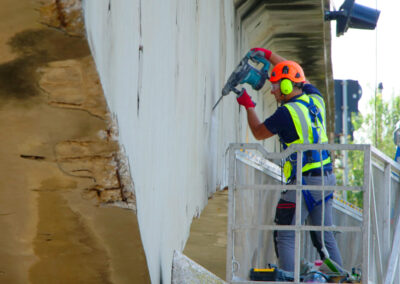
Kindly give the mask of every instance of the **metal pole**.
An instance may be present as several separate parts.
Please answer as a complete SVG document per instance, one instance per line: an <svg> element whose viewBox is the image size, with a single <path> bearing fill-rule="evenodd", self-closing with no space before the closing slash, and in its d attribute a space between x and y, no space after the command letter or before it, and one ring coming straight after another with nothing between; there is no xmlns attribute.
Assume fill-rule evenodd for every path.
<svg viewBox="0 0 400 284"><path fill-rule="evenodd" d="M229 155L229 166L228 171L229 175L228 184L228 217L227 240L227 251L226 274L226 280L230 282L232 280L234 269L233 265L234 259L234 252L233 254L234 247L233 238L234 240L233 233L234 235L233 226L235 221L234 218L234 198L235 176L235 148L231 144L228 151Z"/></svg>
<svg viewBox="0 0 400 284"><path fill-rule="evenodd" d="M391 164L387 163L385 166L384 173L383 199L382 203L383 215L383 227L382 234L383 254L384 264L383 262L384 267L388 267L388 262L390 254L392 249L391 242L391 209L392 205L391 201L392 187L392 169Z"/></svg>
<svg viewBox="0 0 400 284"><path fill-rule="evenodd" d="M342 83L342 92L343 100L342 105L343 109L342 113L343 139L343 143L341 144L346 144L348 143L347 139L348 135L348 111L347 96L348 98L347 89L347 80L343 80ZM348 159L348 155L347 151L343 151L343 164L344 168L343 179L343 185L346 186L348 185L348 165L347 161ZM343 199L347 201L347 192L345 192L344 196L343 194Z"/></svg>
<svg viewBox="0 0 400 284"><path fill-rule="evenodd" d="M297 185L296 193L296 212L295 217L296 215L295 223L296 227L295 234L295 259L294 264L295 262L294 273L294 282L299 284L300 280L300 264L301 234L301 230L297 227L301 225L301 217L302 195L302 170L303 150L297 151L296 174L296 187Z"/></svg>
<svg viewBox="0 0 400 284"><path fill-rule="evenodd" d="M364 169L363 192L363 229L362 227L363 233L363 251L362 274L362 283L369 283L369 279L370 277L369 272L370 256L369 252L370 252L371 237L370 230L370 199L371 177L372 173L371 154L371 146L366 146L364 153Z"/></svg>

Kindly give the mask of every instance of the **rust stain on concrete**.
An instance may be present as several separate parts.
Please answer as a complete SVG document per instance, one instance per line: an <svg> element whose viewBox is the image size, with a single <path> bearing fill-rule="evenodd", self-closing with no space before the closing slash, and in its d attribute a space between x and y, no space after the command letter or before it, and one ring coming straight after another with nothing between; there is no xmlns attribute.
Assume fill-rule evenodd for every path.
<svg viewBox="0 0 400 284"><path fill-rule="evenodd" d="M81 11L81 4L82 0L45 0L43 4L39 10L41 17L41 22L44 24L61 29L71 35L76 36L84 36L84 22L83 17Z"/></svg>

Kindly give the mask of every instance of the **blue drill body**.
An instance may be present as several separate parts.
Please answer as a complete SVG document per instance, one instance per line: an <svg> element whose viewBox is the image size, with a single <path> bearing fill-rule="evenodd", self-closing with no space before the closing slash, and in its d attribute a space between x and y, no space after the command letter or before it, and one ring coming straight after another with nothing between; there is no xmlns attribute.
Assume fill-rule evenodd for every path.
<svg viewBox="0 0 400 284"><path fill-rule="evenodd" d="M222 97L228 95L231 91L235 93L239 97L242 95L243 91L236 88L239 84L248 84L255 90L260 90L264 85L266 80L269 79L268 71L270 66L270 62L264 58L264 54L260 51L249 51L241 61L232 73L228 79L222 91L222 95L214 106L213 111L220 101L221 101ZM258 69L252 66L249 62L249 60L257 64L261 63L262 65L261 69Z"/></svg>
<svg viewBox="0 0 400 284"><path fill-rule="evenodd" d="M257 56L257 52L254 56L252 51L251 51L246 54L245 59L247 65L244 69L243 67L244 78L238 83L242 84L246 83L250 85L253 89L258 90L262 88L265 83L266 79L269 79L268 72L270 65L270 63L262 56ZM262 63L263 67L259 70L252 66L248 63L248 60L251 60L256 63Z"/></svg>

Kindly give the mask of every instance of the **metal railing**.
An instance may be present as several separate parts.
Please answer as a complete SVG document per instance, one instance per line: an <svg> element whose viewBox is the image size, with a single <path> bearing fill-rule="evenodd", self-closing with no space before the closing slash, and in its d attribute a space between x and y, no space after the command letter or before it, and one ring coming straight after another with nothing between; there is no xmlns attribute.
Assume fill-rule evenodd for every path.
<svg viewBox="0 0 400 284"><path fill-rule="evenodd" d="M353 237L345 240L348 247L340 249L348 252L354 249L354 254L360 254L352 262L361 261L362 277L362 283L394 283L399 280L400 224L399 220L400 212L400 186L399 182L400 166L382 153L370 145L327 144L319 145L293 145L281 153L269 153L260 144L231 144L228 150L229 156L229 192L227 252L227 281L231 283L262 283L248 280L249 272L251 267L262 266L268 261L272 263L276 261L272 241L272 230L293 230L295 234L295 257L294 282L300 283L300 263L301 251L312 250L305 240L307 231L333 231L340 234L353 234L359 237ZM272 224L275 208L280 192L284 190L296 190L296 204L301 204L301 190L305 188L310 190L331 191L363 191L363 203L362 218L354 219L350 210L342 209L352 221L350 225L326 226L316 226L302 225L300 219L301 206L296 206L296 221L294 226L281 226ZM303 153L308 150L351 151L361 151L363 156L363 186L336 185L332 186L324 185L318 186L302 185L302 179L297 179L296 184L287 185L282 183L282 178L279 167L270 161L281 161L293 153L297 152L298 157L302 157ZM301 176L301 159L297 159L296 176ZM293 283L293 282L272 282L276 283Z"/></svg>

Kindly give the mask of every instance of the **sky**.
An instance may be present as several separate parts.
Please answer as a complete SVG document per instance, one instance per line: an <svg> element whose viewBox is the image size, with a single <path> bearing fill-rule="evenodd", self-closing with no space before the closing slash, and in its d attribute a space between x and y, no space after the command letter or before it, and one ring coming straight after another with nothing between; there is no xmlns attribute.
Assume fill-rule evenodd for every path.
<svg viewBox="0 0 400 284"><path fill-rule="evenodd" d="M350 29L342 36L336 38L336 21L331 21L332 41L332 60L334 79L345 79L358 80L363 90L362 98L359 103L359 108L363 115L365 114L368 101L375 95L375 88L381 81L383 84L383 98L390 99L394 94L400 97L400 7L400 0L356 0L356 3L362 5L372 8L376 8L381 11L376 30L366 30ZM338 10L345 0L331 0Z"/></svg>

